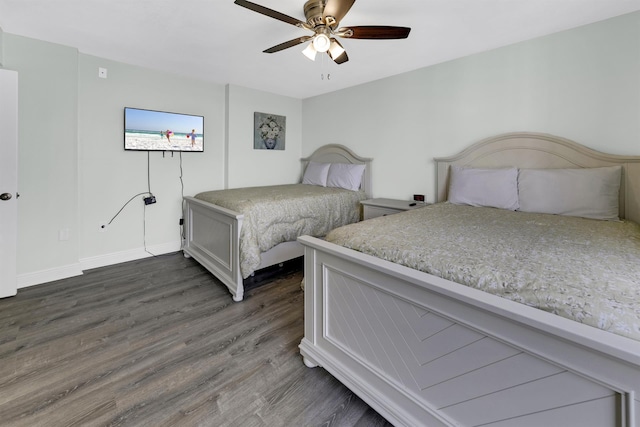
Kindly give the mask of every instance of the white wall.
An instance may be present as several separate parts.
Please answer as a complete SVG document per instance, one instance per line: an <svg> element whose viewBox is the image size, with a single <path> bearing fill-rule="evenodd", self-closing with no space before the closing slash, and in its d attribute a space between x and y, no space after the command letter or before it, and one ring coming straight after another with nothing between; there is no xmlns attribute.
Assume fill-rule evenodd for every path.
<svg viewBox="0 0 640 427"><path fill-rule="evenodd" d="M227 188L287 184L293 183L300 179L300 161L302 150L302 100L267 93L233 85L227 85L228 149L228 167ZM285 150L268 150L254 149L254 112L268 113L286 117L286 143Z"/></svg>
<svg viewBox="0 0 640 427"><path fill-rule="evenodd" d="M318 132L314 122L318 116L331 127L331 141L347 145L361 155L373 158L373 191L375 197L410 198L413 193L426 193L430 201L434 201L435 179L433 157L453 155L472 143L495 134L516 131L532 131L556 134L577 141L597 150L619 154L638 154L640 150L640 12L545 37L475 55L325 95L307 99L303 103L303 151L305 156L327 141L326 132Z"/></svg>

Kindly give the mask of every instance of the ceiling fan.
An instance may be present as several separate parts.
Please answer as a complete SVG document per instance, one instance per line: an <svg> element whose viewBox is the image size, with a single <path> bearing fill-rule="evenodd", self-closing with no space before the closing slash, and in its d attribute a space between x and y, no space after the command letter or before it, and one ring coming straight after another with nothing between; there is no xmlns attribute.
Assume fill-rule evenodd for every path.
<svg viewBox="0 0 640 427"><path fill-rule="evenodd" d="M317 52L326 52L335 63L340 64L348 61L347 53L336 37L359 39L403 39L408 37L411 29L407 27L383 26L361 26L338 28L340 22L354 4L355 0L308 0L304 5L305 22L268 8L246 0L235 0L235 4L294 26L312 31L315 35L299 37L264 50L265 53L273 53L310 41L312 42L302 51L309 59L314 60Z"/></svg>

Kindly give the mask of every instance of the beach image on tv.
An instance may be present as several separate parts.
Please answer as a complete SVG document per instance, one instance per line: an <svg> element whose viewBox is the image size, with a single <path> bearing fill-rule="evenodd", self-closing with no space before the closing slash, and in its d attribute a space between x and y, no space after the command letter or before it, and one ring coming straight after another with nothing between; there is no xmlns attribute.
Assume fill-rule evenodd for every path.
<svg viewBox="0 0 640 427"><path fill-rule="evenodd" d="M125 129L124 140L125 150L185 151L195 151L200 152L204 151L204 118L200 116L131 108L126 107L124 111L125 115L124 119Z"/></svg>

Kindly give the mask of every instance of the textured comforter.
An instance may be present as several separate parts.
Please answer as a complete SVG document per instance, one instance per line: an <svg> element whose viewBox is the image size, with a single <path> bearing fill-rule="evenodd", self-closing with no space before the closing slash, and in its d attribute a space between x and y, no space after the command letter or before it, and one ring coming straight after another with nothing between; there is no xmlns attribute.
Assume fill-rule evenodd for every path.
<svg viewBox="0 0 640 427"><path fill-rule="evenodd" d="M629 221L614 222L456 205L442 203L391 216L377 218L337 229L327 235L326 240L343 246L481 290L614 333L640 340L640 226Z"/></svg>
<svg viewBox="0 0 640 427"><path fill-rule="evenodd" d="M365 193L341 189L300 184L254 187L213 191L199 193L194 197L243 214L244 218L240 234L240 264L243 278L250 276L260 264L260 253L265 252L282 242L293 241L300 235L323 236L332 229L358 221L360 216L360 201L366 198Z"/></svg>

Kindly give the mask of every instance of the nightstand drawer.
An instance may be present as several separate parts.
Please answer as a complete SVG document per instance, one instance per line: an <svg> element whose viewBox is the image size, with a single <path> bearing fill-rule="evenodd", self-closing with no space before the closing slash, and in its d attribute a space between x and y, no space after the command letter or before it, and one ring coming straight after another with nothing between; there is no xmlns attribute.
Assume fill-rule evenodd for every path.
<svg viewBox="0 0 640 427"><path fill-rule="evenodd" d="M380 207L376 206L369 206L365 205L363 215L364 220L365 220L381 216L384 216L398 213L404 211L396 209Z"/></svg>
<svg viewBox="0 0 640 427"><path fill-rule="evenodd" d="M372 199L364 200L360 202L363 207L363 220L371 219L376 217L389 215L398 213L418 208L426 205L425 203L402 200L383 198Z"/></svg>

